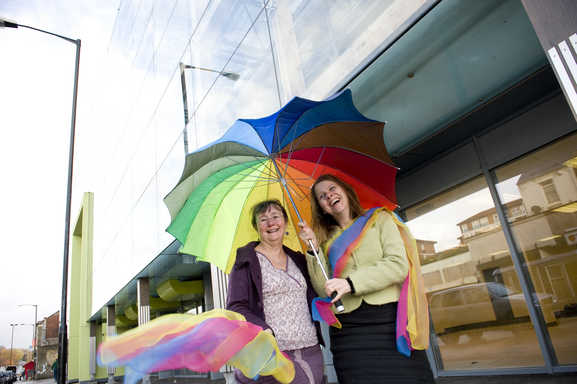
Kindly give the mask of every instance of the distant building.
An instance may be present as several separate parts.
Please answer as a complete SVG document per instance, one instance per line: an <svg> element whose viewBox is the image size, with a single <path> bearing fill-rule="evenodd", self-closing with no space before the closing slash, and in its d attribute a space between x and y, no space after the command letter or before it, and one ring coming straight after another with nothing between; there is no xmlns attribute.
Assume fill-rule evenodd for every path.
<svg viewBox="0 0 577 384"><path fill-rule="evenodd" d="M36 325L36 331L37 338L36 342L37 348L37 368L36 377L41 379L44 378L51 378L53 375L51 367L53 363L57 358L58 354L58 342L59 320L60 316L58 311L38 322Z"/></svg>

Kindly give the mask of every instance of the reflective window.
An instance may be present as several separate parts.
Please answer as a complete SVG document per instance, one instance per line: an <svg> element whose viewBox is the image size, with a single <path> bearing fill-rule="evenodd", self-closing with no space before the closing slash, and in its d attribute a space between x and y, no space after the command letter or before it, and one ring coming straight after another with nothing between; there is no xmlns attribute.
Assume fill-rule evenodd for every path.
<svg viewBox="0 0 577 384"><path fill-rule="evenodd" d="M434 254L422 259L422 267L438 349L444 370L486 369L531 366L542 366L544 361L528 315L528 311L500 224L495 218L496 211L484 178L478 178L407 210L408 225L416 239L434 241Z"/></svg>
<svg viewBox="0 0 577 384"><path fill-rule="evenodd" d="M316 99L325 97L369 56L425 2L421 0L317 0L313 1L301 0L279 0L269 2L268 8L274 50L277 57L278 74L282 89L283 102L296 95Z"/></svg>
<svg viewBox="0 0 577 384"><path fill-rule="evenodd" d="M499 182L497 186L500 196L511 208L506 210L515 239L534 284L537 299L540 306L560 364L577 364L577 275L577 135L574 135L497 170L496 174ZM520 209L513 209L512 204Z"/></svg>
<svg viewBox="0 0 577 384"><path fill-rule="evenodd" d="M191 96L190 105L191 120L189 126L191 150L217 139L239 118L260 118L276 112L281 106L277 91L273 58L270 48L270 43L265 12L254 8L255 1L235 1L236 7L231 8L226 2L222 2L210 19L206 19L199 27L201 31L191 45L191 50L194 62L229 73L231 77L200 70L191 70L186 73L190 83L188 90ZM218 52L218 55L205 55L207 51Z"/></svg>

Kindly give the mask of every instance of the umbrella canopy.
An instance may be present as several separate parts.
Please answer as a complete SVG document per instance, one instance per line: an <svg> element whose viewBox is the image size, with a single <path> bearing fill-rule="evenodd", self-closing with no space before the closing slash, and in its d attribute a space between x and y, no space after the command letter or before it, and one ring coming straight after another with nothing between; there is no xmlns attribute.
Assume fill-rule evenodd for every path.
<svg viewBox="0 0 577 384"><path fill-rule="evenodd" d="M166 230L182 243L180 252L193 255L201 260L211 262L228 274L234 263L236 248L257 239L257 232L252 228L250 210L258 202L269 199L279 199L289 211L288 233L284 244L294 249L303 249L297 235L299 217L310 223L309 189L319 175L330 173L348 182L356 191L364 208L383 206L393 210L396 206L395 179L397 169L392 165L383 140L384 123L367 119L353 105L351 92L347 90L330 99L318 102L296 97L273 115L259 119L239 119L220 139L187 155L183 174L177 185L164 199L173 220Z"/></svg>

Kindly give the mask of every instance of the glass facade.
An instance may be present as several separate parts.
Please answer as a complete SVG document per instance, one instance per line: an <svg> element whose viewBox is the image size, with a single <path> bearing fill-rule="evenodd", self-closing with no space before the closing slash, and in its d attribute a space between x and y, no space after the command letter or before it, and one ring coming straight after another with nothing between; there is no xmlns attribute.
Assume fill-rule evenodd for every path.
<svg viewBox="0 0 577 384"><path fill-rule="evenodd" d="M322 99L328 96L406 20L425 4L424 0L355 1L227 0L168 0L160 2L149 0L122 0L119 5L102 71L101 87L107 98L93 107L95 119L91 126L114 143L101 155L98 173L92 177L103 182L94 183L97 236L94 241L94 288L93 311L98 309L173 240L164 230L171 220L162 199L178 181L184 162L183 132L186 128L189 152L219 137L237 118L259 118L273 113L294 96ZM187 95L188 123L185 129L184 109L180 69L180 63L200 68L183 70ZM80 174L91 167L82 162L74 170ZM222 76L220 72L229 72L234 76Z"/></svg>
<svg viewBox="0 0 577 384"><path fill-rule="evenodd" d="M508 240L488 184L492 181L480 176L405 210L406 221L418 243L434 332L432 348L437 355L439 368L445 370L466 370L535 367L546 365L536 328L544 327L544 339L550 340L552 360L561 365L577 364L576 318L577 248L577 135L572 135L489 172L491 178L513 239ZM534 305L536 317L532 319L528 305ZM521 283L519 272L527 277L527 286Z"/></svg>
<svg viewBox="0 0 577 384"><path fill-rule="evenodd" d="M508 199L521 209L515 211L511 209L507 209L507 215L524 267L528 270L535 289L534 297L541 310L558 359L560 364L577 364L577 340L574 336L577 332L577 138L576 134L501 168L497 169L496 174L498 181L497 187L501 200ZM502 270L512 270L511 266L503 265Z"/></svg>
<svg viewBox="0 0 577 384"><path fill-rule="evenodd" d="M418 243L427 242L433 246L432 252L421 253L422 268L438 350L445 370L489 369L531 366L542 366L544 362L535 333L531 328L526 303L518 283L500 223L495 218L496 209L485 180L480 177L407 210L407 223Z"/></svg>

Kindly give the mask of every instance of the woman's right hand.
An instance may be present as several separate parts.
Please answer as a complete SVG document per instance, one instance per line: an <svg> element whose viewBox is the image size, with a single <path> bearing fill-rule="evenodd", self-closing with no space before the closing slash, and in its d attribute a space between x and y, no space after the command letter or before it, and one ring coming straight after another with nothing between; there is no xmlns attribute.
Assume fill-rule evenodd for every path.
<svg viewBox="0 0 577 384"><path fill-rule="evenodd" d="M314 250L311 248L311 241L315 251L316 250L318 250L318 244L316 236L313 230L303 221L302 221L298 223L298 225L300 229L299 235L300 239L304 241L307 245L310 251Z"/></svg>

